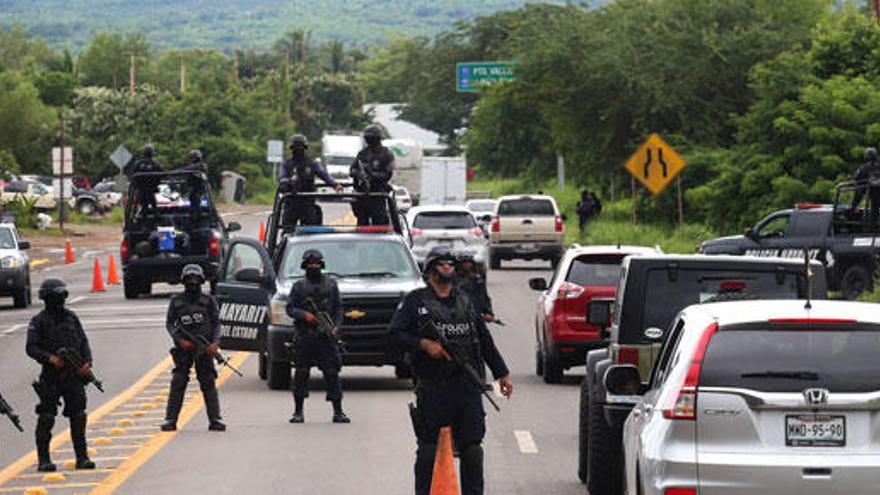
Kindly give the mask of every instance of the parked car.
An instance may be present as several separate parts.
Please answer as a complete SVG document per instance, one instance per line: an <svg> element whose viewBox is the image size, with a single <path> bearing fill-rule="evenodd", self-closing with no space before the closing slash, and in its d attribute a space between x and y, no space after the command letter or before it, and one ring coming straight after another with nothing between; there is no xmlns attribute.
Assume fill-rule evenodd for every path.
<svg viewBox="0 0 880 495"><path fill-rule="evenodd" d="M664 333L669 334L648 383L643 386L638 368L630 364L613 365L603 377L610 402L635 399L635 406L623 425L625 494L662 495L676 494L731 495L764 493L777 495L874 494L880 492L880 438L877 434L880 376L872 371L880 350L880 305L834 301L777 300L771 301L729 302L691 306L682 311Z"/></svg>
<svg viewBox="0 0 880 495"><path fill-rule="evenodd" d="M614 299L619 279L621 261L628 255L661 254L659 248L632 246L595 246L583 247L575 245L567 250L549 283L542 277L529 279L529 286L534 290L540 291L535 318L535 352L536 374L543 377L545 383L561 383L564 371L572 367L584 365L587 351L607 343L600 333L602 329L587 322L586 309L590 301L598 299Z"/></svg>
<svg viewBox="0 0 880 495"><path fill-rule="evenodd" d="M397 209L402 212L408 211L413 205L413 201L411 196L409 192L405 187L401 186L393 186L393 190L395 198L397 205Z"/></svg>
<svg viewBox="0 0 880 495"><path fill-rule="evenodd" d="M472 200L469 200L465 205L472 213L478 225L484 232L486 237L488 238L492 222L495 217L495 212L497 205L497 201L493 199L476 199Z"/></svg>
<svg viewBox="0 0 880 495"><path fill-rule="evenodd" d="M92 186L90 181L88 177L80 175L75 175L71 177L73 187L86 190L91 190Z"/></svg>
<svg viewBox="0 0 880 495"><path fill-rule="evenodd" d="M22 240L14 224L4 222L0 227L0 296L12 296L14 308L25 308L31 305L32 298L29 257L25 251L31 247L27 241Z"/></svg>
<svg viewBox="0 0 880 495"><path fill-rule="evenodd" d="M522 259L527 260L540 259L549 260L553 269L557 267L563 253L564 227L565 215L561 214L553 197L542 195L511 195L501 197L498 201L495 217L491 225L489 252L490 264L493 269L501 269L501 260Z"/></svg>
<svg viewBox="0 0 880 495"><path fill-rule="evenodd" d="M467 250L474 252L477 265L485 272L487 261L487 242L468 209L462 206L447 205L415 206L408 212L407 217L412 239L412 252L421 266L430 250L435 246L444 245L456 251Z"/></svg>
<svg viewBox="0 0 880 495"><path fill-rule="evenodd" d="M34 207L37 209L47 210L57 208L57 200L51 193L51 189L38 182L22 181L12 182L5 185L0 193L0 203L4 204L22 198L35 201ZM69 198L71 206L75 203Z"/></svg>

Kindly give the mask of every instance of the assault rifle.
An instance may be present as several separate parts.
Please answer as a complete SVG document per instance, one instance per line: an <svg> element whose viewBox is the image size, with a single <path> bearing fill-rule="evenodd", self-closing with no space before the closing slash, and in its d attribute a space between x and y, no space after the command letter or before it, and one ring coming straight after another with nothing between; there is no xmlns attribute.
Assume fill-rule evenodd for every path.
<svg viewBox="0 0 880 495"><path fill-rule="evenodd" d="M206 352L211 343L204 335L198 333L194 333L188 330L185 325L178 325L175 329L176 333L181 337L192 342L196 347L195 354L199 356ZM217 363L230 369L239 376L243 378L243 374L229 363L228 359L218 353L215 357Z"/></svg>
<svg viewBox="0 0 880 495"><path fill-rule="evenodd" d="M363 161L359 158L357 158L353 176L354 182L355 190L361 190L361 192L371 192L371 179L367 172Z"/></svg>
<svg viewBox="0 0 880 495"><path fill-rule="evenodd" d="M58 350L58 355L65 365L72 372L79 375L79 371L86 363L86 362L78 351L72 348L65 347ZM101 393L104 393L103 384L90 369L88 374L82 377L86 384L92 383Z"/></svg>
<svg viewBox="0 0 880 495"><path fill-rule="evenodd" d="M421 328L420 334L441 344L444 349L452 359L451 366L458 370L463 371L465 375L474 386L478 388L487 399L496 411L500 412L500 408L484 387L484 381L473 367L468 361L467 357L463 355L460 347L451 345L446 337L436 326L433 321L428 320Z"/></svg>
<svg viewBox="0 0 880 495"><path fill-rule="evenodd" d="M20 421L19 417L12 408L0 394L0 415L4 415L8 417L13 424L20 432L24 431Z"/></svg>
<svg viewBox="0 0 880 495"><path fill-rule="evenodd" d="M326 336L342 348L344 344L337 334L334 332L335 326L331 317L326 311L321 311L320 309L312 298L307 298L305 301L306 309L310 312L314 314L317 320L317 328L320 333Z"/></svg>

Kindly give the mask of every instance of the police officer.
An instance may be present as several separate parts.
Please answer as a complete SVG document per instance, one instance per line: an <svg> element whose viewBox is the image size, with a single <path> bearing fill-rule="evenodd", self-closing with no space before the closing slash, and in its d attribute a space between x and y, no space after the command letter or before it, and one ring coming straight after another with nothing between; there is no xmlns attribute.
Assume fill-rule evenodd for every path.
<svg viewBox="0 0 880 495"><path fill-rule="evenodd" d="M322 253L315 249L309 249L303 254L301 266L305 271L305 278L295 283L291 289L286 310L289 316L295 320L294 364L295 368L292 391L295 403L295 410L290 423L304 423L303 405L309 394L308 386L310 370L314 364L322 370L327 390L326 400L333 403L333 423L350 423L349 419L342 409L342 392L339 375L341 368L341 360L338 339L338 328L342 321L342 309L338 287L335 281L321 272L325 265ZM334 335L328 335L319 331L316 310L328 314L332 322Z"/></svg>
<svg viewBox="0 0 880 495"><path fill-rule="evenodd" d="M56 466L51 461L49 447L60 397L64 399L63 415L69 418L72 444L74 448L77 469L94 469L95 465L88 457L86 439L86 397L84 377L88 375L92 365L92 356L88 339L78 317L64 306L69 292L64 281L57 278L47 278L41 284L38 294L45 304L45 309L32 318L28 327L26 349L27 355L42 365L42 372L34 387L39 390L40 402L36 408L37 420L35 435L39 472L56 471ZM63 347L78 351L85 364L79 369L69 369L58 353Z"/></svg>
<svg viewBox="0 0 880 495"><path fill-rule="evenodd" d="M194 177L189 178L190 192L189 198L190 202L190 214L194 221L200 220L202 211L201 206L201 202L207 191L207 175L208 171L207 164L204 162L202 152L198 149L193 149L187 153L187 165L183 166L180 170L197 172L201 175L198 178Z"/></svg>
<svg viewBox="0 0 880 495"><path fill-rule="evenodd" d="M404 298L390 325L390 337L393 344L412 357L413 374L417 382L416 401L419 419L417 423L417 448L415 466L415 494L427 495L430 490L436 445L441 427L450 425L461 459L461 483L463 495L483 494L483 454L481 443L485 433L485 418L480 389L459 370L451 366L449 352L424 329L431 323L453 345L470 358L472 367L482 366L482 359L488 364L504 395L510 398L513 388L508 369L481 317L477 315L471 299L461 293L453 284L455 272L455 256L446 246L434 247L426 258L425 265L429 283L427 287L414 290Z"/></svg>
<svg viewBox="0 0 880 495"><path fill-rule="evenodd" d="M389 183L393 175L394 169L394 154L386 147L381 144L382 133L379 127L375 125L369 125L364 131L363 136L367 146L360 151L350 167L350 176L354 178L354 187L356 191L368 193L389 193L392 189ZM388 225L389 221L386 201L381 198L362 198L357 200L353 206L354 212L358 219L358 225ZM365 181L362 174L367 177Z"/></svg>
<svg viewBox="0 0 880 495"><path fill-rule="evenodd" d="M165 421L161 426L161 431L175 431L189 378L190 370L194 364L204 401L211 431L226 431L226 426L222 421L218 393L215 382L217 375L213 360L219 353L220 328L218 304L211 295L202 293L201 288L206 279L202 268L195 264L188 264L182 270L181 281L184 286L184 291L172 297L167 311L166 328L175 345L170 351L174 364L166 410ZM205 349L198 349L197 343L182 336L178 330L184 327L188 332L204 336L211 344Z"/></svg>
<svg viewBox="0 0 880 495"><path fill-rule="evenodd" d="M479 314L483 317L484 321L488 323L495 321L494 311L492 307L492 302L488 292L484 275L478 270L473 251L461 251L456 254L456 285L458 289L471 296L474 306Z"/></svg>
<svg viewBox="0 0 880 495"><path fill-rule="evenodd" d="M858 206L867 191L870 203L869 210L871 230L873 231L880 214L880 161L877 149L873 147L867 147L864 152L864 161L855 174L855 181L858 182L852 205L853 211Z"/></svg>
<svg viewBox="0 0 880 495"><path fill-rule="evenodd" d="M138 200L143 211L156 208L156 200L155 195L158 191L158 181L154 177L149 179L142 179L138 186L139 196ZM161 172L163 169L162 165L155 159L155 147L151 144L146 144L143 149L141 158L135 165L132 174L142 173Z"/></svg>
<svg viewBox="0 0 880 495"><path fill-rule="evenodd" d="M283 162L279 170L279 188L282 192L297 193L308 193L317 191L315 180L316 175L338 192L342 192L342 188L323 167L313 159L305 155L308 148L307 138L303 135L297 134L291 137L289 145L291 152L291 157ZM303 225L315 225L320 223L317 206L313 199L297 198L291 198L284 206L282 221L283 225L295 226L299 223Z"/></svg>

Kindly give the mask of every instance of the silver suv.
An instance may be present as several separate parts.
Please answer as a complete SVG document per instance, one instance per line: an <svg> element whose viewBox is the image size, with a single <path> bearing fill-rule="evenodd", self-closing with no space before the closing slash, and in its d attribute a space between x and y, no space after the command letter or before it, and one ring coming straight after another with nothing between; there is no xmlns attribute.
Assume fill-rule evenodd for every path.
<svg viewBox="0 0 880 495"><path fill-rule="evenodd" d="M30 248L30 243L22 240L14 224L4 222L0 227L0 296L12 296L14 308L26 308L32 303L32 297L30 271L30 260L28 255L25 251Z"/></svg>
<svg viewBox="0 0 880 495"><path fill-rule="evenodd" d="M639 397L623 428L626 494L663 495L673 494L728 495L764 493L778 495L875 494L880 492L880 438L877 421L880 416L880 375L876 371L876 360L880 352L880 305L834 301L775 300L714 303L687 307L675 319L648 384L642 386L637 368L627 364L611 366L604 377L609 403Z"/></svg>

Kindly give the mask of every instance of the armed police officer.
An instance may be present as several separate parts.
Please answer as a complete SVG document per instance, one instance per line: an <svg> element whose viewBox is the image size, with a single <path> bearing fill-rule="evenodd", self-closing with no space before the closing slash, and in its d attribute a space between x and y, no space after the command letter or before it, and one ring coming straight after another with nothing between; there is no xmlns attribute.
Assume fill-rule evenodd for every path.
<svg viewBox="0 0 880 495"><path fill-rule="evenodd" d="M343 189L321 165L305 154L309 144L305 135L297 134L291 137L289 145L291 152L291 157L283 162L279 170L279 191L289 193L311 193L317 190L315 179L316 175L339 193ZM294 198L287 200L283 207L282 225L294 227L298 224L305 225L315 225L320 224L318 209L313 198Z"/></svg>
<svg viewBox="0 0 880 495"><path fill-rule="evenodd" d="M94 469L95 465L87 455L86 431L87 417L86 410L86 394L84 377L89 375L92 364L92 356L89 342L79 319L73 312L64 307L68 292L65 281L57 278L47 278L41 284L38 294L45 304L45 309L32 318L28 327L26 349L27 355L43 366L38 382L34 382L40 401L36 408L37 420L35 435L39 472L56 471L56 466L51 461L49 448L60 399L64 402L63 415L69 418L71 439L76 459L75 468L80 469ZM62 356L64 351L78 353L83 365L77 369L71 369L71 365Z"/></svg>
<svg viewBox="0 0 880 495"><path fill-rule="evenodd" d="M339 290L335 281L321 272L325 265L322 253L315 249L309 249L303 254L301 267L305 272L305 277L292 286L286 310L289 316L295 320L294 362L295 370L292 390L296 409L290 419L290 423L304 423L304 402L309 394L309 376L311 367L317 365L323 374L327 389L326 400L331 402L333 407L332 422L337 423L350 423L349 419L342 409L342 390L339 375L341 368L341 361L339 341L339 327L342 321L342 309Z"/></svg>
<svg viewBox="0 0 880 495"><path fill-rule="evenodd" d="M201 287L206 281L204 271L198 264L188 264L182 270L181 281L184 286L184 291L172 297L167 311L166 328L174 343L174 347L170 351L174 365L166 409L165 421L161 426L162 431L176 431L177 422L189 380L190 369L195 365L196 374L203 397L211 431L225 431L226 427L221 418L218 392L215 384L217 373L213 360L219 355L220 329L218 304L211 295L202 293ZM207 345L200 345L200 336ZM184 335L184 331L191 334L193 338Z"/></svg>
<svg viewBox="0 0 880 495"><path fill-rule="evenodd" d="M179 169L183 171L198 172L197 176L188 178L187 182L190 189L189 199L190 203L190 215L194 221L200 220L202 211L201 204L202 200L207 192L208 168L203 158L202 152L198 149L193 149L187 153L187 164Z"/></svg>
<svg viewBox="0 0 880 495"><path fill-rule="evenodd" d="M877 224L878 218L880 214L880 161L877 149L873 147L867 147L864 152L864 161L857 171L854 178L857 182L857 186L852 205L854 211L867 192L870 204L870 208L866 209L869 213L871 230L873 231Z"/></svg>
<svg viewBox="0 0 880 495"><path fill-rule="evenodd" d="M478 314L488 323L495 321L494 311L492 307L492 302L487 289L485 278L476 265L474 254L472 251L461 251L456 254L456 278L455 283L457 288L471 297Z"/></svg>
<svg viewBox="0 0 880 495"><path fill-rule="evenodd" d="M481 443L485 433L485 416L481 395L481 384L471 379L462 365L455 364L454 356L463 357L471 368L478 368L485 360L499 384L502 394L510 398L513 388L508 369L483 321L470 299L454 286L455 256L446 246L431 249L426 259L424 271L428 274L429 286L412 291L405 297L390 325L390 337L393 344L412 357L413 372L416 382L416 414L412 415L418 444L415 463L415 494L427 495L430 490L436 445L441 426L451 426L454 440L460 452L462 494L467 495L483 494L483 454Z"/></svg>
<svg viewBox="0 0 880 495"><path fill-rule="evenodd" d="M364 130L363 137L367 145L357 155L350 168L350 175L354 180L354 189L359 192L368 193L389 193L392 189L389 183L394 173L394 154L386 147L381 144L382 136L381 129L375 125L370 125ZM387 202L382 198L360 198L353 204L353 209L358 221L358 225L388 225Z"/></svg>
<svg viewBox="0 0 880 495"><path fill-rule="evenodd" d="M156 206L156 200L155 195L158 191L158 185L159 181L155 178L149 178L145 179L141 179L138 184L138 201L144 213L149 209L155 210ZM132 171L132 175L140 173L148 173L161 172L163 169L162 165L155 159L155 147L151 144L146 144L143 149L141 158L136 163Z"/></svg>

